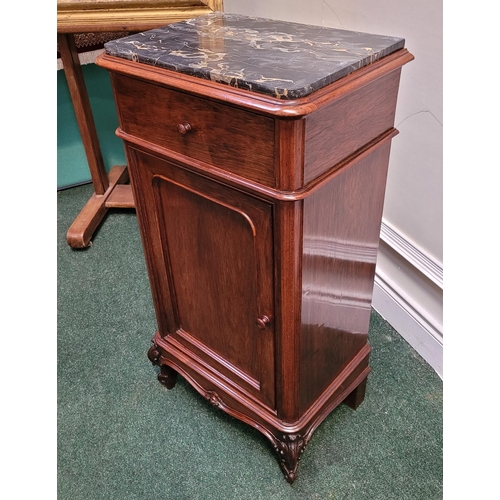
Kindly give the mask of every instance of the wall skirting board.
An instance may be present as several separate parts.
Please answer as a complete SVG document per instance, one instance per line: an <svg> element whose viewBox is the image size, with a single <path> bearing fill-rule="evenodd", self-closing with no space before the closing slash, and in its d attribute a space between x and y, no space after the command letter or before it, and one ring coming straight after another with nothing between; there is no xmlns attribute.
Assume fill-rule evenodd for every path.
<svg viewBox="0 0 500 500"><path fill-rule="evenodd" d="M395 328L398 332L433 368L439 376L443 379L443 337L442 312L443 267L437 262L398 232L385 221L383 221L381 231L381 241L377 265L373 297L373 308Z"/></svg>
<svg viewBox="0 0 500 500"><path fill-rule="evenodd" d="M443 287L443 269L442 264L438 262L426 253L421 250L412 242L408 239L404 237L386 221L382 221L380 236L381 240L389 245L421 272L442 289Z"/></svg>

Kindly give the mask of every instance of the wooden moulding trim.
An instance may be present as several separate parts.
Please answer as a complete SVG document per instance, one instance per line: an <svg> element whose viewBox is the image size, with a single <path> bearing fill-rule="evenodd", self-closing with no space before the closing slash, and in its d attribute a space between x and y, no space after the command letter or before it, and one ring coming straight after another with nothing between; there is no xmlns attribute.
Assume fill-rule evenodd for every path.
<svg viewBox="0 0 500 500"><path fill-rule="evenodd" d="M354 153L334 166L329 170L308 183L304 188L294 191L277 190L249 180L237 175L159 146L126 133L118 127L116 135L131 145L147 153L153 152L169 161L174 161L179 167L190 170L210 179L229 184L246 192L250 190L272 200L288 201L293 202L302 200L317 190L341 172L370 154L399 133L394 127L390 129L371 141Z"/></svg>
<svg viewBox="0 0 500 500"><path fill-rule="evenodd" d="M246 222L249 226L252 232L252 235L255 239L257 231L252 221L247 214L243 211L223 202L216 198L203 193L195 189L193 189L162 175L156 174L154 176L154 181L161 180L179 187L202 198L204 198L231 211L238 213Z"/></svg>
<svg viewBox="0 0 500 500"><path fill-rule="evenodd" d="M301 202L293 204L278 204L275 208L273 218L275 230L274 252L275 268L274 274L275 286L276 334L275 338L276 354L276 370L277 384L282 390L277 392L277 403L278 415L281 421L286 420L293 421L299 417L300 394L298 381L300 372L300 341L302 296L295 291L302 290L302 257L303 207Z"/></svg>
<svg viewBox="0 0 500 500"><path fill-rule="evenodd" d="M237 384L208 363L186 346L170 335L163 339L157 332L154 341L158 347L162 348L165 352L170 353L187 367L199 374L204 378L222 389L232 397L237 400L245 399L251 401L251 406L258 415L269 415L269 412L275 413L275 410L270 408L259 399ZM180 373L192 380L192 378L184 367L180 367ZM170 361L172 359L162 354L163 359ZM256 405L262 409L257 411ZM207 391L203 390L202 395Z"/></svg>
<svg viewBox="0 0 500 500"><path fill-rule="evenodd" d="M260 415L253 408L251 411L256 414L256 419L251 417L226 404L220 397L219 394L211 390L207 390L179 363L177 359L169 357L162 357L162 361L183 376L196 391L206 399L226 413L247 424L252 426L263 434L273 443L275 442L276 438L274 434L264 425L260 423L258 419ZM238 396L235 395L228 392L229 397L237 401ZM217 384L217 382L213 382L212 383Z"/></svg>
<svg viewBox="0 0 500 500"><path fill-rule="evenodd" d="M276 186L286 190L294 190L299 189L303 185L304 177L304 173L303 169L305 154L305 118L294 120L275 120L275 149L276 147L275 162Z"/></svg>
<svg viewBox="0 0 500 500"><path fill-rule="evenodd" d="M208 80L121 58L102 54L96 60L96 64L110 71L147 80L154 83L194 94L203 97L234 105L264 114L277 117L298 118L311 113L320 107L339 99L350 93L395 70L414 59L414 56L405 49L401 49L322 88L305 97L294 100L282 100L254 92L229 86Z"/></svg>
<svg viewBox="0 0 500 500"><path fill-rule="evenodd" d="M185 331L180 329L175 333L193 347L211 358L243 380L248 384L257 390L260 390L260 383L252 377L242 371L211 349L210 349L202 343Z"/></svg>
<svg viewBox="0 0 500 500"><path fill-rule="evenodd" d="M243 414L231 406L231 401L225 402L225 395L251 411L256 418L268 423L271 427L281 432L290 434L299 433L305 430L304 434L310 436L331 411L336 407L367 377L371 370L368 366L363 369L353 382L342 389L343 385L356 369L367 357L371 350L370 344L365 345L309 409L296 422L290 423L282 421L275 416L275 411L267 407L263 403L222 375L176 340L169 336L163 340L157 331L154 341L166 354L161 353L161 362L170 366L188 380L191 385L203 396L208 399L214 391L205 388L190 374L190 370L194 371L201 378L216 386L219 390L216 394L216 405L229 414L252 425L268 436L273 435L268 431L264 431L264 426L247 414Z"/></svg>

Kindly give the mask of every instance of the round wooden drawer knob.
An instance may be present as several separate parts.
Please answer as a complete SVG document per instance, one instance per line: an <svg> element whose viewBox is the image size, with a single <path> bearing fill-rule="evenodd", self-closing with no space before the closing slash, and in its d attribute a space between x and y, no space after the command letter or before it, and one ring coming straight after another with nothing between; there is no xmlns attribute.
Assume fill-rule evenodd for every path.
<svg viewBox="0 0 500 500"><path fill-rule="evenodd" d="M190 124L188 123L184 123L186 124L178 124L177 127L178 132L183 135L187 134L188 132L192 130L192 128Z"/></svg>
<svg viewBox="0 0 500 500"><path fill-rule="evenodd" d="M258 318L257 319L257 323L259 328L261 329L265 329L268 324L270 323L270 319L268 316L264 315Z"/></svg>

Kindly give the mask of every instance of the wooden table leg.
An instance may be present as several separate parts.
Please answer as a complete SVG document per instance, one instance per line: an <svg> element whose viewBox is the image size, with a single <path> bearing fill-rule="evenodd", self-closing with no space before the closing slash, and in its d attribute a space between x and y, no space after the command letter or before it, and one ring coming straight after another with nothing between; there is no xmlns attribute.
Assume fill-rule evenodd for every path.
<svg viewBox="0 0 500 500"><path fill-rule="evenodd" d="M108 209L112 207L125 208L135 208L133 197L126 166L114 166L107 176L105 169L96 129L75 42L72 34L58 34L58 49L60 53L77 121L88 162L95 193L87 203L68 230L67 241L72 248L83 248L89 246L94 232L104 217Z"/></svg>

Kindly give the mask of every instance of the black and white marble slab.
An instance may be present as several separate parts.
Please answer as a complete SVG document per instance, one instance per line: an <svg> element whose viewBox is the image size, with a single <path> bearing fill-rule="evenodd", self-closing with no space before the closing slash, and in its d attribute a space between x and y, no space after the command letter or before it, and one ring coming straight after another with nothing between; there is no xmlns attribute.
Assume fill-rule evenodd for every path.
<svg viewBox="0 0 500 500"><path fill-rule="evenodd" d="M404 47L405 39L397 37L378 35L226 13L216 12L105 43L105 50L107 54L218 82L283 99L294 99L303 97L343 77L352 72Z"/></svg>

